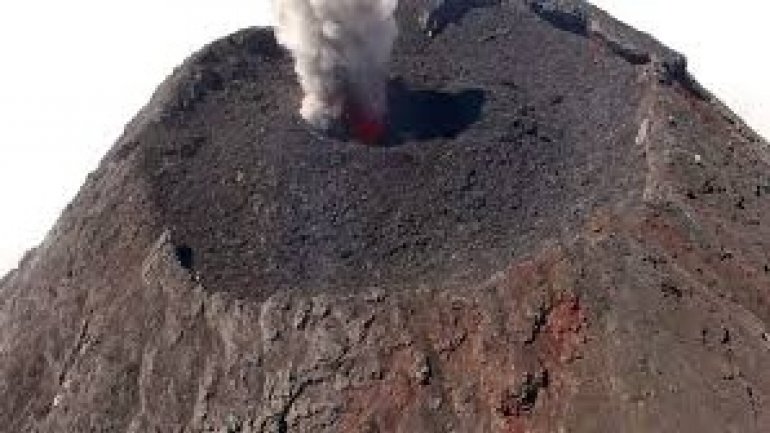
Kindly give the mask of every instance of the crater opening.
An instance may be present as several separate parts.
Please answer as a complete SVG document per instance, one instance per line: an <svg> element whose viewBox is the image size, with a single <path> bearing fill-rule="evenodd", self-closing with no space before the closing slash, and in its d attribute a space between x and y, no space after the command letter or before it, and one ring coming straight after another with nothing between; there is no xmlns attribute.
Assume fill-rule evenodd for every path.
<svg viewBox="0 0 770 433"><path fill-rule="evenodd" d="M474 88L459 90L454 92L426 89L412 89L400 79L390 81L388 88L388 113L387 118L369 113L363 105L352 100L347 103L341 120L323 133L327 137L334 139L354 142L367 145L396 146L412 141L427 141L437 139L453 139L468 129L481 118L483 108L488 100L485 90Z"/></svg>
<svg viewBox="0 0 770 433"><path fill-rule="evenodd" d="M480 119L487 97L485 91L478 89L467 89L456 92L411 89L401 81L397 80L391 83L389 93L390 121L389 144L394 145L403 143L407 141L426 141L436 139L451 139L456 137Z"/></svg>

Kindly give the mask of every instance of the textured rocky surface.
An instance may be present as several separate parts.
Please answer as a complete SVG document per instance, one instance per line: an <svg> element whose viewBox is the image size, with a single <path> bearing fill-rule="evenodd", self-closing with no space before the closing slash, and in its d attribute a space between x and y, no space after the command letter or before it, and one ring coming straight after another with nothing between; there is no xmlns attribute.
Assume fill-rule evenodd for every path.
<svg viewBox="0 0 770 433"><path fill-rule="evenodd" d="M580 1L478 1L456 10L453 2L403 1L391 89L393 135L388 147L369 147L316 137L304 128L296 113L299 95L288 58L267 30L249 29L216 42L189 59L162 86L90 178L43 243L0 283L0 432L40 432L765 432L770 428L770 148L687 74L684 58ZM438 7L427 30L425 6Z"/></svg>

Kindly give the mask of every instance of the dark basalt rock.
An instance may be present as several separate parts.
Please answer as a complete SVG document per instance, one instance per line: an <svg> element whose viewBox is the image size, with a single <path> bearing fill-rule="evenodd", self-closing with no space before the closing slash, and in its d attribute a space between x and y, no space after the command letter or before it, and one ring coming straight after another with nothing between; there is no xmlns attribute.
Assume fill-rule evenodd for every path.
<svg viewBox="0 0 770 433"><path fill-rule="evenodd" d="M583 0L530 0L529 3L532 10L542 18L560 29L582 35L587 35L589 28L589 6L587 2Z"/></svg>
<svg viewBox="0 0 770 433"><path fill-rule="evenodd" d="M467 13L476 8L495 6L500 4L502 0L429 0L420 13L420 20L423 30L427 36L433 37L439 34L450 24L459 24L461 20Z"/></svg>

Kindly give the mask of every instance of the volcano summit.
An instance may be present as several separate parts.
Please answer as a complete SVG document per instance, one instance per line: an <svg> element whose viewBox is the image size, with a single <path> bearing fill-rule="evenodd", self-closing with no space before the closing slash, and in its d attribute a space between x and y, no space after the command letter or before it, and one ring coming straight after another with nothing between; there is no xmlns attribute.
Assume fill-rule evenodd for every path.
<svg viewBox="0 0 770 433"><path fill-rule="evenodd" d="M305 92L293 58L270 29L248 29L216 41L185 61L161 86L90 177L44 241L0 282L0 432L607 432L766 432L770 425L770 147L689 75L684 57L583 2L564 0L456 1L402 0L394 13L399 28L382 91L388 107L388 139L376 147L315 133L300 112Z"/></svg>

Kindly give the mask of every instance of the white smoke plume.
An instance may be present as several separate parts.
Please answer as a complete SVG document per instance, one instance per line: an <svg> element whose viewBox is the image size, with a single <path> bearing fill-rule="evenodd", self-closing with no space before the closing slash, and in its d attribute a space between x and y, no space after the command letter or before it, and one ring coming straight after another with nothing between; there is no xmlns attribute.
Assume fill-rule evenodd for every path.
<svg viewBox="0 0 770 433"><path fill-rule="evenodd" d="M327 131L343 126L364 135L380 133L385 121L387 106L387 86L388 65L397 30L394 14L398 0L272 0L277 23L277 40L292 53L295 61L295 69L304 94L300 113L305 120L315 127Z"/></svg>

